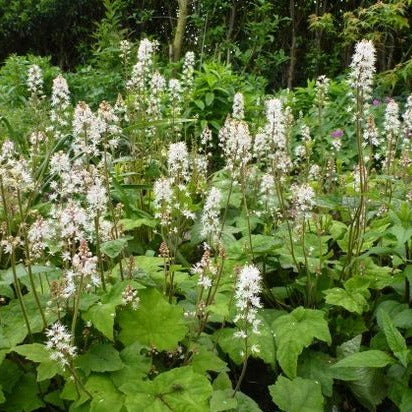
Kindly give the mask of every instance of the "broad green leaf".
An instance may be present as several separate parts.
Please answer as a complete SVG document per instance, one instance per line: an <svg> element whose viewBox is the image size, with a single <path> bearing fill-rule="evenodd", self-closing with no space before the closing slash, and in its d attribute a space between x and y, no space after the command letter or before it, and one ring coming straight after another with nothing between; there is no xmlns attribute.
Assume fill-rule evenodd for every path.
<svg viewBox="0 0 412 412"><path fill-rule="evenodd" d="M391 319L388 314L384 310L380 310L379 315L388 345L394 354L399 360L406 369L408 362L408 358L409 352L405 340L401 334L398 330L394 325Z"/></svg>
<svg viewBox="0 0 412 412"><path fill-rule="evenodd" d="M121 330L119 337L120 341L126 345L130 345L136 342L151 347L155 347L158 351L174 349L185 336L187 331L183 318L183 311L180 307L169 304L156 289L144 289L139 292L140 302L137 310L125 309L120 312L119 317L119 323Z"/></svg>
<svg viewBox="0 0 412 412"><path fill-rule="evenodd" d="M22 356L34 362L46 362L50 360L50 356L51 352L47 349L45 345L37 343L27 344L14 347L12 350Z"/></svg>
<svg viewBox="0 0 412 412"><path fill-rule="evenodd" d="M376 406L380 404L385 397L387 392L388 386L383 370L375 368L357 368L352 370L354 370L356 374L356 379L346 383L346 384L350 389L362 405L364 405L369 411L376 411Z"/></svg>
<svg viewBox="0 0 412 412"><path fill-rule="evenodd" d="M227 389L225 390L215 390L210 401L210 412L218 412L236 409L237 407L237 399L232 397L233 393L233 389Z"/></svg>
<svg viewBox="0 0 412 412"><path fill-rule="evenodd" d="M402 397L402 400L400 406L400 412L412 412L412 389L406 389Z"/></svg>
<svg viewBox="0 0 412 412"><path fill-rule="evenodd" d="M323 394L328 397L332 397L333 387L333 381L334 375L331 369L332 361L328 355L324 353L307 350L303 354L299 362L297 372L299 376L305 378L320 382Z"/></svg>
<svg viewBox="0 0 412 412"><path fill-rule="evenodd" d="M215 379L213 382L213 389L216 390L221 390L232 389L232 382L226 372L221 372Z"/></svg>
<svg viewBox="0 0 412 412"><path fill-rule="evenodd" d="M108 256L113 259L117 257L127 246L129 240L133 238L129 236L127 237L120 238L113 240L112 240L102 243L101 247L101 251Z"/></svg>
<svg viewBox="0 0 412 412"><path fill-rule="evenodd" d="M259 348L259 352L252 355L254 357L259 358L269 364L274 364L276 357L276 349L272 331L269 322L269 317L258 315L257 317L261 322L259 329L260 334L252 334L248 341L249 348L252 345L257 345ZM215 334L215 339L224 352L228 354L233 361L238 365L242 363L243 359L240 352L244 351L244 340L234 336L236 329L232 328L219 329Z"/></svg>
<svg viewBox="0 0 412 412"><path fill-rule="evenodd" d="M93 398L90 404L90 412L118 412L122 410L124 401L124 395L117 390L109 377L101 375L96 375L94 374L90 376L85 385L86 389L89 391Z"/></svg>
<svg viewBox="0 0 412 412"><path fill-rule="evenodd" d="M368 292L369 280L357 278L353 278L345 283L345 289L339 288L334 288L323 291L326 296L325 299L326 303L337 306L340 306L351 312L362 314L368 307L368 303L367 299L371 296L369 290Z"/></svg>
<svg viewBox="0 0 412 412"><path fill-rule="evenodd" d="M277 359L282 369L288 377L292 378L296 377L297 361L299 356L304 348L309 346L315 338L330 344L331 338L327 323L324 317L324 312L318 310L306 309L299 307L289 314L280 316L273 322L272 326L275 337L277 349Z"/></svg>
<svg viewBox="0 0 412 412"><path fill-rule="evenodd" d="M262 412L257 403L251 398L245 394L240 391L236 393L235 397L237 401L238 405L236 412Z"/></svg>
<svg viewBox="0 0 412 412"><path fill-rule="evenodd" d="M96 329L109 339L113 341L113 329L116 311L116 303L104 303L99 302L91 306L87 311L82 314L82 318L87 321L90 321Z"/></svg>
<svg viewBox="0 0 412 412"><path fill-rule="evenodd" d="M6 399L3 392L2 387L0 384L0 404L4 403Z"/></svg>
<svg viewBox="0 0 412 412"><path fill-rule="evenodd" d="M12 392L13 389L23 374L23 372L18 368L17 364L7 359L5 359L0 366L0 384L5 392L8 393Z"/></svg>
<svg viewBox="0 0 412 412"><path fill-rule="evenodd" d="M152 360L150 356L141 353L141 351L144 347L137 343L128 346L121 351L120 356L124 366L121 370L116 371L110 374L117 388L128 382L140 380L146 378L150 370L152 364Z"/></svg>
<svg viewBox="0 0 412 412"><path fill-rule="evenodd" d="M312 380L298 377L292 380L290 380L280 375L279 377L274 385L269 386L270 393L274 401L282 411L289 412L323 412L323 405L324 401L321 390L321 386L319 382Z"/></svg>
<svg viewBox="0 0 412 412"><path fill-rule="evenodd" d="M65 406L63 401L60 397L60 390L54 390L56 391L52 391L46 394L43 399L47 403L57 407L59 411L60 410L64 410Z"/></svg>
<svg viewBox="0 0 412 412"><path fill-rule="evenodd" d="M49 379L53 378L55 375L60 374L58 375L63 375L63 369L59 363L55 361L51 360L43 362L42 362L38 365L37 370L37 381L40 382Z"/></svg>
<svg viewBox="0 0 412 412"><path fill-rule="evenodd" d="M203 375L194 373L191 367L183 367L170 370L159 375L152 381L144 381L130 382L122 386L121 389L126 395L126 399L125 406L129 412L134 412L138 410L143 410L149 412L172 410L173 411L186 411L207 412L210 410L209 405L209 399L212 395L212 387L207 378Z"/></svg>
<svg viewBox="0 0 412 412"><path fill-rule="evenodd" d="M26 358L34 362L39 363L37 370L37 381L40 382L47 379L51 379L53 377L57 374L63 374L63 369L59 363L50 359L50 351L45 347L47 346L37 343L21 345L12 349L13 351Z"/></svg>
<svg viewBox="0 0 412 412"><path fill-rule="evenodd" d="M39 388L34 374L28 373L22 375L14 387L11 393L7 397L6 401L0 408L1 410L9 412L20 411L28 412L37 410L43 407L44 403L40 397Z"/></svg>
<svg viewBox="0 0 412 412"><path fill-rule="evenodd" d="M119 223L120 223L124 231L129 231L134 229L139 228L142 226L147 226L153 228L155 228L157 224L155 220L154 219L144 218L137 218L133 219L121 219Z"/></svg>
<svg viewBox="0 0 412 412"><path fill-rule="evenodd" d="M76 365L84 371L87 375L91 372L107 372L121 370L124 366L119 354L111 345L107 344L93 344L88 350L85 354L81 355L76 358Z"/></svg>
<svg viewBox="0 0 412 412"><path fill-rule="evenodd" d="M191 364L194 372L201 374L208 372L206 371L222 372L227 370L227 366L225 362L217 356L217 354L210 350L202 346L201 345L193 355Z"/></svg>
<svg viewBox="0 0 412 412"><path fill-rule="evenodd" d="M382 368L394 362L394 359L386 353L382 351L378 350L368 350L366 351L354 353L342 359L333 365L332 368L364 368L362 367L371 368Z"/></svg>
<svg viewBox="0 0 412 412"><path fill-rule="evenodd" d="M0 349L14 347L23 341L27 335L27 329L20 305L17 299L14 299L5 306L0 306L0 317L2 325L0 327ZM31 293L27 293L23 298L26 309L29 322L32 333L37 333L44 330L42 319L35 301ZM49 324L57 320L57 314L53 311L47 312L47 320ZM46 308L49 297L45 295L43 296L39 296L43 308Z"/></svg>
<svg viewBox="0 0 412 412"><path fill-rule="evenodd" d="M361 347L362 335L360 334L347 341L342 343L337 349L337 355L340 357L345 357L357 352L359 352Z"/></svg>

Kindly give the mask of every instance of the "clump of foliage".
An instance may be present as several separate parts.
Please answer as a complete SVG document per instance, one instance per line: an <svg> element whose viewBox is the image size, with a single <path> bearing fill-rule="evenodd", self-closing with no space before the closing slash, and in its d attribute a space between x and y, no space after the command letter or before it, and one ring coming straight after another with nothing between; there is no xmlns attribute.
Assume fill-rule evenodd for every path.
<svg viewBox="0 0 412 412"><path fill-rule="evenodd" d="M95 80L92 86L102 90L76 102L64 75L50 76L56 70L43 60L11 59L0 77L1 88L7 88L6 80L16 79L17 89L10 89L10 106L27 114L21 119L3 116L0 164L1 267L0 276L0 410L17 412L47 409L78 411L258 411L262 410L317 411L341 409L407 411L412 397L410 342L411 321L412 191L412 95L399 102L373 94L376 51L372 41L358 41L346 80L335 82L322 75L305 88L264 97L260 79L235 76L227 67L207 62L196 72L194 52L186 53L182 62L167 66L157 61L158 42L144 39L137 45L123 39L119 45L118 96ZM109 90L109 98L94 106L96 99ZM28 66L22 82L19 68Z"/></svg>

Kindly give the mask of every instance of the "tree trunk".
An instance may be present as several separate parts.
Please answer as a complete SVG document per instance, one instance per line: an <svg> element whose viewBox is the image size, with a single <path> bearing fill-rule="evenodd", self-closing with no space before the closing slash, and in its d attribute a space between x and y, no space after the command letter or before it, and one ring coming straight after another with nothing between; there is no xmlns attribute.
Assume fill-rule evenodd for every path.
<svg viewBox="0 0 412 412"><path fill-rule="evenodd" d="M230 13L229 21L229 25L226 38L227 48L227 52L226 63L229 64L230 62L230 52L229 43L231 39L234 27L236 12L235 2L233 2L232 5Z"/></svg>
<svg viewBox="0 0 412 412"><path fill-rule="evenodd" d="M190 0L178 0L178 12L176 29L172 47L173 53L173 60L178 61L181 55L182 47L184 39L186 26L187 16L188 12L188 8Z"/></svg>
<svg viewBox="0 0 412 412"><path fill-rule="evenodd" d="M290 60L287 77L287 86L290 90L292 88L294 80L294 76L296 60L296 32L295 7L294 0L290 0L289 5L289 9L292 27L291 34Z"/></svg>

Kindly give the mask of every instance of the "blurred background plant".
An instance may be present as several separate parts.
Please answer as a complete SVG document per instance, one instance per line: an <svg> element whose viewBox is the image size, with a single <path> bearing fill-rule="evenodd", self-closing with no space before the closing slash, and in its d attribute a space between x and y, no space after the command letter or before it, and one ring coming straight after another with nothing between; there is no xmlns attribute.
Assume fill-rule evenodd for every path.
<svg viewBox="0 0 412 412"><path fill-rule="evenodd" d="M357 2L348 0L332 1L327 0L303 1L282 0L274 2L267 0L179 0L165 2L160 0L146 0L142 2L131 0L80 0L75 2L67 0L0 0L0 61L4 61L11 53L50 56L53 64L72 71L80 66L97 65L100 70L115 70L119 65L118 54L119 40L126 38L133 41L144 36L156 37L164 49L162 55L176 61L187 50L196 50L199 57L199 68L203 62L211 59L220 63L231 63L234 70L268 78L268 89L305 85L307 79L323 74L331 78L342 72L347 65L355 42L363 38L372 39L377 49L378 71L383 72L381 84L392 89L410 84L412 35L409 29L411 21L411 0L365 1Z"/></svg>

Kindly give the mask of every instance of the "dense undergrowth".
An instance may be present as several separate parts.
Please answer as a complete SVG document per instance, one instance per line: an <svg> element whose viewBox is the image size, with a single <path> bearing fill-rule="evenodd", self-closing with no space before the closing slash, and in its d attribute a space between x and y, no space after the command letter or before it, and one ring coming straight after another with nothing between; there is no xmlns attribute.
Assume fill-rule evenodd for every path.
<svg viewBox="0 0 412 412"><path fill-rule="evenodd" d="M233 75L228 67L206 62L198 72L194 71L195 54L188 52L181 65L161 65L156 58L156 42L142 39L135 54L132 43L122 42L121 70L106 78L90 71L91 81L87 81L88 69L64 77L44 59L12 57L0 71L2 148L0 158L1 227L0 318L0 411L60 410L81 411L309 411L409 411L412 405L410 339L412 328L411 292L412 216L411 159L412 97L393 98L373 94L374 48L370 41L358 42L347 78L334 82L322 76L306 87L266 97L261 80Z"/></svg>

